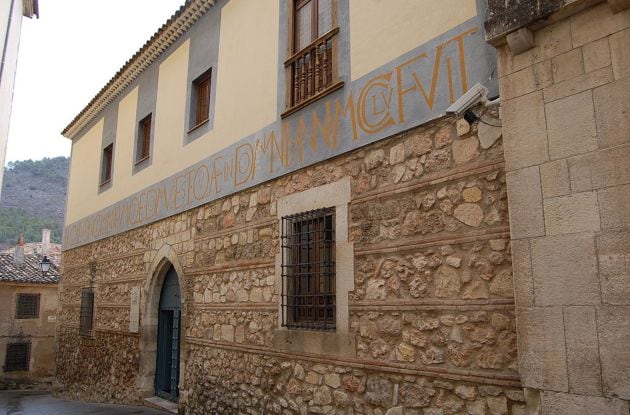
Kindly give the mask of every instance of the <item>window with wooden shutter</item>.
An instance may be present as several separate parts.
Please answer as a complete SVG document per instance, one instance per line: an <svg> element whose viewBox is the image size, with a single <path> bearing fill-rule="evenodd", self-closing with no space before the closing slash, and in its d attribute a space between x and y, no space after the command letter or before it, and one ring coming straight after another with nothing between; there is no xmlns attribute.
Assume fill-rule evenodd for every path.
<svg viewBox="0 0 630 415"><path fill-rule="evenodd" d="M30 367L30 362L31 346L30 342L17 342L15 343L8 343L6 350L4 370L5 372L24 371L29 371Z"/></svg>
<svg viewBox="0 0 630 415"><path fill-rule="evenodd" d="M149 114L139 122L136 151L136 164L141 162L149 158L150 152L151 138L151 134L152 114Z"/></svg>
<svg viewBox="0 0 630 415"><path fill-rule="evenodd" d="M341 87L343 83L338 78L337 38L338 30L336 12L336 0L293 0L292 7L290 30L292 47L292 54L285 62L287 78L287 110L281 115L286 116L313 101Z"/></svg>
<svg viewBox="0 0 630 415"><path fill-rule="evenodd" d="M105 184L111 181L112 175L113 150L113 143L106 146L103 150L102 162L101 177L101 185Z"/></svg>
<svg viewBox="0 0 630 415"><path fill-rule="evenodd" d="M94 301L94 295L93 288L83 288L82 291L80 311L80 324L79 331L80 335L85 336L92 336L93 323Z"/></svg>
<svg viewBox="0 0 630 415"><path fill-rule="evenodd" d="M211 76L211 68L193 81L191 111L194 115L191 119L191 130L203 124L209 120L210 108Z"/></svg>
<svg viewBox="0 0 630 415"><path fill-rule="evenodd" d="M40 294L17 294L16 303L16 319L34 319L39 317Z"/></svg>

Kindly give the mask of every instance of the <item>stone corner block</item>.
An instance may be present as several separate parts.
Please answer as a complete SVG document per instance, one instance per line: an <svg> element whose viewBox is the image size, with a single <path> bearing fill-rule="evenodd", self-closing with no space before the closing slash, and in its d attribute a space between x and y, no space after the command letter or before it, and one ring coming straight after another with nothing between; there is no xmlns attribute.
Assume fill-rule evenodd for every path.
<svg viewBox="0 0 630 415"><path fill-rule="evenodd" d="M519 356L519 370L523 386L527 388L561 391L568 392L568 375L566 363L566 353L564 331L563 313L561 307L533 307L531 308L517 308L517 336Z"/></svg>
<svg viewBox="0 0 630 415"><path fill-rule="evenodd" d="M535 301L536 305L543 306L578 305L596 305L601 303L599 281L597 274L594 233L580 233L545 237L532 240L531 247Z"/></svg>
<svg viewBox="0 0 630 415"><path fill-rule="evenodd" d="M541 236L545 234L543 212L542 194L539 170L537 166L506 173L509 205L508 206L509 210L511 234L512 238L516 239Z"/></svg>
<svg viewBox="0 0 630 415"><path fill-rule="evenodd" d="M507 101L503 103L502 108L503 138L507 170L509 171L540 164L549 160L548 152L545 108L542 91L538 91Z"/></svg>

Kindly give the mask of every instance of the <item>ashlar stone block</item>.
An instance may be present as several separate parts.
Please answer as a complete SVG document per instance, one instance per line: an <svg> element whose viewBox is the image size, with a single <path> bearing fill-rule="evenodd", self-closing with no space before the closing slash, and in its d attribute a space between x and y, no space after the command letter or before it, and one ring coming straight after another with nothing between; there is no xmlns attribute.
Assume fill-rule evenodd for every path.
<svg viewBox="0 0 630 415"><path fill-rule="evenodd" d="M546 415L592 415L596 414L617 415L625 415L628 411L628 403L618 399L605 398L601 397L548 392L543 392L541 398L541 406L542 412Z"/></svg>
<svg viewBox="0 0 630 415"><path fill-rule="evenodd" d="M534 166L516 171L507 173L506 177L507 181L511 235L516 239L531 237L541 236L545 234L543 215L542 192L539 171L538 167Z"/></svg>
<svg viewBox="0 0 630 415"><path fill-rule="evenodd" d="M618 230L598 236L597 241L597 248L599 271L602 293L602 300L604 304L623 305L630 305L630 232L627 228Z"/></svg>
<svg viewBox="0 0 630 415"><path fill-rule="evenodd" d="M600 290L597 275L594 236L589 233L582 233L538 238L533 240L531 245L535 300L536 305L543 306L566 305L587 305L600 303Z"/></svg>
<svg viewBox="0 0 630 415"><path fill-rule="evenodd" d="M569 383L569 391L576 394L595 395L601 395L601 376L595 307L587 306L579 306L575 307L565 307L564 312L565 329Z"/></svg>
<svg viewBox="0 0 630 415"><path fill-rule="evenodd" d="M626 29L626 30L616 33L610 37L610 42L612 63L615 79L621 79L630 76L630 29Z"/></svg>
<svg viewBox="0 0 630 415"><path fill-rule="evenodd" d="M542 92L538 91L503 103L502 111L504 144L505 157L508 171L539 164L548 160L546 120Z"/></svg>
<svg viewBox="0 0 630 415"><path fill-rule="evenodd" d="M500 87L502 96L505 100L509 100L545 88L553 83L553 74L551 61L547 60L523 69L500 79Z"/></svg>
<svg viewBox="0 0 630 415"><path fill-rule="evenodd" d="M566 159L563 159L547 163L540 166L541 181L542 187L543 197L548 198L567 195L571 193L568 165Z"/></svg>
<svg viewBox="0 0 630 415"><path fill-rule="evenodd" d="M583 58L581 49L577 48L553 58L551 62L554 82L559 82L570 79L583 74L584 70Z"/></svg>
<svg viewBox="0 0 630 415"><path fill-rule="evenodd" d="M624 185L603 189L598 191L601 220L601 225L603 229L607 229L630 226L630 185Z"/></svg>
<svg viewBox="0 0 630 415"><path fill-rule="evenodd" d="M552 159L562 158L592 151L598 148L593 99L591 90L546 104L546 113L548 130L549 154Z"/></svg>
<svg viewBox="0 0 630 415"><path fill-rule="evenodd" d="M512 256L513 278L515 301L517 307L526 307L534 305L534 296L530 246L530 242L527 238L522 240L516 240L512 241Z"/></svg>
<svg viewBox="0 0 630 415"><path fill-rule="evenodd" d="M566 196L548 199L544 201L545 227L547 235L553 235L584 232L591 231L598 231L600 228L600 220L597 196L597 192L584 192Z"/></svg>
<svg viewBox="0 0 630 415"><path fill-rule="evenodd" d="M585 72L591 72L611 65L611 56L608 38L604 38L590 43L583 46L582 50L584 63Z"/></svg>
<svg viewBox="0 0 630 415"><path fill-rule="evenodd" d="M630 347L627 347L630 343L630 306L604 306L597 309L599 344L601 357L603 390L605 396L615 396L626 400L630 399Z"/></svg>
<svg viewBox="0 0 630 415"><path fill-rule="evenodd" d="M593 93L597 125L599 147L610 147L630 142L630 77L596 88ZM630 41L627 46L630 51Z"/></svg>
<svg viewBox="0 0 630 415"><path fill-rule="evenodd" d="M533 308L517 308L517 333L519 356L519 370L523 387L559 391L568 391L568 375L566 363L566 355L562 307L535 307Z"/></svg>
<svg viewBox="0 0 630 415"><path fill-rule="evenodd" d="M595 40L603 38L619 31L626 27L630 26L630 20L625 12L614 14L609 5L604 2L597 6L575 15L570 18L573 47L578 47Z"/></svg>

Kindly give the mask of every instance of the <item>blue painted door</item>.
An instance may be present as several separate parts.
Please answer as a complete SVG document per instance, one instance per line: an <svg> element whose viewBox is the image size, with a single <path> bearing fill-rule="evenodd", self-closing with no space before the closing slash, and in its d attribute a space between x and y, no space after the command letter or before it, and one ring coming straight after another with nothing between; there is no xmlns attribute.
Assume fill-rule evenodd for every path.
<svg viewBox="0 0 630 415"><path fill-rule="evenodd" d="M179 366L180 332L181 303L180 290L177 274L172 266L167 273L161 292L159 309L157 354L155 388L156 395L172 401L177 401L179 394L178 386L179 382Z"/></svg>

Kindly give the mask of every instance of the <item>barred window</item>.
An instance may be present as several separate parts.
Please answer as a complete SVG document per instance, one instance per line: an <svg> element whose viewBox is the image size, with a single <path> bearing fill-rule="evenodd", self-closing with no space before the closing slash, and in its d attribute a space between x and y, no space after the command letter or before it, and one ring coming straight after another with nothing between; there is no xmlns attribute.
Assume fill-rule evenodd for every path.
<svg viewBox="0 0 630 415"><path fill-rule="evenodd" d="M325 208L289 216L282 217L282 316L283 326L290 328L317 330L335 330L336 314L335 291L335 227L334 208Z"/></svg>
<svg viewBox="0 0 630 415"><path fill-rule="evenodd" d="M80 335L85 336L90 336L92 333L93 325L94 295L93 288L83 288L82 291L81 303L80 312L80 326L79 331Z"/></svg>
<svg viewBox="0 0 630 415"><path fill-rule="evenodd" d="M30 367L30 356L31 344L28 342L19 342L17 343L8 343L7 345L4 369L5 372L18 371L28 371Z"/></svg>
<svg viewBox="0 0 630 415"><path fill-rule="evenodd" d="M34 319L39 317L40 294L17 294L16 303L16 319Z"/></svg>

